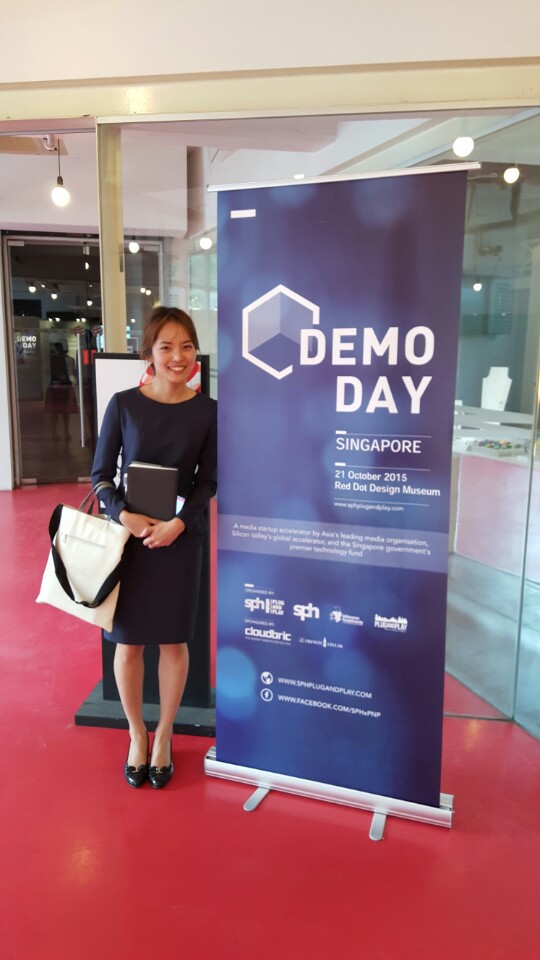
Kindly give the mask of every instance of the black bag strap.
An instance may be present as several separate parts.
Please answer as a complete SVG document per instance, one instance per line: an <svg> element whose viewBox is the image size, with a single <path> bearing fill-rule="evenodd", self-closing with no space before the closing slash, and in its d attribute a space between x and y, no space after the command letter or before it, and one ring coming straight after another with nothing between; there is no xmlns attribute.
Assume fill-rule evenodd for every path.
<svg viewBox="0 0 540 960"><path fill-rule="evenodd" d="M96 594L93 601L79 601L75 599L65 566L55 545L54 540L60 526L63 504L59 504L52 513L49 524L49 533L51 544L51 553L57 578L64 591L73 602L88 608L96 608L104 602L120 580L122 564L122 559L107 577ZM93 490L83 502L81 508L88 498L93 495ZM92 510L92 503L88 512Z"/></svg>

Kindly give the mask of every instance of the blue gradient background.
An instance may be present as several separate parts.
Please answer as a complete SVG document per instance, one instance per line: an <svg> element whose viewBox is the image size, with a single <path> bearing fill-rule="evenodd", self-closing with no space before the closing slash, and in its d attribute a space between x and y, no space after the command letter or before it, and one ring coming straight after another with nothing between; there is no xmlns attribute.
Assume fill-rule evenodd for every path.
<svg viewBox="0 0 540 960"><path fill-rule="evenodd" d="M448 532L452 421L457 350L466 172L457 172L224 192L219 195L219 513L375 526L413 531ZM219 760L439 806L446 603L446 575L429 570L420 572L393 566L356 565L219 550L217 754ZM406 331L419 324L433 328L437 344L432 362L421 366L408 365L400 348L398 366L389 367L384 357L367 366L332 366L329 355L321 365L300 367L293 343L282 343L295 371L280 382L241 357L242 309L280 283L320 306L320 325L330 345L333 327L357 327L360 362L363 326L374 327L381 339L389 326L399 326L401 346ZM426 508L405 507L404 512L379 513L348 510L334 506L334 463L336 459L395 471L421 465L432 472L408 475L411 485L440 487L443 493ZM306 695L382 711L379 720L278 702L276 693L307 694L273 684L274 699L266 704L260 696L262 670L279 675L373 691L372 701L311 693ZM284 617L263 617L294 637L289 647L245 639L244 582L273 590L286 603ZM432 435L421 456L339 453L334 446L335 429L368 434ZM366 401L357 413L335 413L336 376L357 376L362 382ZM365 414L365 405L379 375L388 377L399 412ZM409 397L399 378L433 376L418 416L408 413ZM374 615L408 618L407 633L394 633L373 628ZM317 604L321 618L303 623L291 614L294 603ZM363 627L332 623L328 616L335 606L364 620ZM301 635L343 643L342 651L299 643ZM230 219L230 210L255 207L255 219ZM386 494L375 499L392 503Z"/></svg>

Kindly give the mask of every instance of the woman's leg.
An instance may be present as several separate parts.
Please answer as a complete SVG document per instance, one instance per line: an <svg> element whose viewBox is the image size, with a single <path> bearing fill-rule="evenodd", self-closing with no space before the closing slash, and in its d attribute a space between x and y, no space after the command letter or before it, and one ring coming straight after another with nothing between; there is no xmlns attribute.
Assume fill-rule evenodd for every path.
<svg viewBox="0 0 540 960"><path fill-rule="evenodd" d="M160 646L160 654L158 671L160 698L160 719L156 729L152 752L151 766L163 767L169 765L171 761L169 746L173 729L173 723L184 692L189 666L189 654L187 644L165 644Z"/></svg>
<svg viewBox="0 0 540 960"><path fill-rule="evenodd" d="M122 644L117 644L114 660L114 672L123 709L129 724L131 743L127 763L136 767L147 762L147 753L148 745L146 728L144 724L142 713L144 668L144 646L133 646Z"/></svg>

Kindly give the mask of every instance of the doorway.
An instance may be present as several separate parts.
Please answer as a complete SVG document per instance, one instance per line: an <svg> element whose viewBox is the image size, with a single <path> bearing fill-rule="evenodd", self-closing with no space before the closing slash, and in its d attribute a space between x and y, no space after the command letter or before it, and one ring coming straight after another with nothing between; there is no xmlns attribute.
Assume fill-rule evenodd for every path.
<svg viewBox="0 0 540 960"><path fill-rule="evenodd" d="M19 439L16 451L16 482L21 484L83 481L89 478L95 442L94 406L92 364L95 351L102 348L99 246L96 238L33 237L11 235L4 238L4 259L8 309L8 326L13 347L12 384L15 434Z"/></svg>

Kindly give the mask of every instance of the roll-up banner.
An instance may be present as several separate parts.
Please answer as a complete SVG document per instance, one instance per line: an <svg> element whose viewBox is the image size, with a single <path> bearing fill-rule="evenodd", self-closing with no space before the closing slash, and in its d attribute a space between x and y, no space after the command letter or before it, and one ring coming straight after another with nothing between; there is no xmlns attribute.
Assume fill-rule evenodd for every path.
<svg viewBox="0 0 540 960"><path fill-rule="evenodd" d="M223 190L218 200L219 405L219 460L217 726L217 761L437 807L440 790L451 450L467 169L429 170L404 175Z"/></svg>

